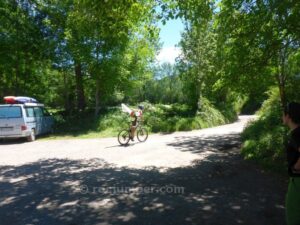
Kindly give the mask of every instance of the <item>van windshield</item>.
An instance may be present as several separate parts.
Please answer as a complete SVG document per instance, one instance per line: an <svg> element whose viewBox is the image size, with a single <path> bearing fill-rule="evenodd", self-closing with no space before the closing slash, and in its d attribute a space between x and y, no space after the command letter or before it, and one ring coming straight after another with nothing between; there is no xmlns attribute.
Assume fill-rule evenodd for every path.
<svg viewBox="0 0 300 225"><path fill-rule="evenodd" d="M1 107L0 108L0 119L3 118L20 118L22 117L21 108L22 107L16 106L3 106Z"/></svg>

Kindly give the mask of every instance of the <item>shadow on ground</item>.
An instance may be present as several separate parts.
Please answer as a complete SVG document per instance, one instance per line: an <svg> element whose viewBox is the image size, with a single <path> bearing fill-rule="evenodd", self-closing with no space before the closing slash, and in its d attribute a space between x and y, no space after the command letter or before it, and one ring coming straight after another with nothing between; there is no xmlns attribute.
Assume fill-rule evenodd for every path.
<svg viewBox="0 0 300 225"><path fill-rule="evenodd" d="M22 144L26 142L27 142L25 138L18 138L16 139L0 139L0 145L5 145L18 144Z"/></svg>
<svg viewBox="0 0 300 225"><path fill-rule="evenodd" d="M74 161L68 160L51 159L20 166L1 166L0 171L0 225L22 225L26 224L45 225L148 225L197 225L236 225L240 224L259 225L284 225L284 194L285 190L281 182L274 177L264 173L250 166L240 158L238 151L239 141L237 135L232 134L225 137L210 137L206 139L197 137L178 137L172 144L176 150L185 151L191 151L197 154L201 154L205 151L214 151L202 160L194 162L190 167L171 169L166 172L159 172L159 168L149 168L141 170L128 168L118 168L99 159Z"/></svg>
<svg viewBox="0 0 300 225"><path fill-rule="evenodd" d="M179 150L184 151L189 151L195 153L202 153L208 151L219 152L226 151L230 151L234 148L239 148L241 145L240 135L237 133L231 133L233 134L223 135L214 135L204 136L206 135L198 136L183 136L175 137L175 141L172 142L167 145L172 146Z"/></svg>

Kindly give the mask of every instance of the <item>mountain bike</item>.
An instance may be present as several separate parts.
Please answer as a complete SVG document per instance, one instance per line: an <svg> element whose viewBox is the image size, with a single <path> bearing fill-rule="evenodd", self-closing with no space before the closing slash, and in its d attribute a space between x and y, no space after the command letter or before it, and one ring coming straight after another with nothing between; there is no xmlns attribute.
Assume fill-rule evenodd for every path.
<svg viewBox="0 0 300 225"><path fill-rule="evenodd" d="M131 133L131 122L128 129L124 129L119 132L118 137L118 141L120 144L121 145L127 145L129 142L131 138L132 140ZM139 142L144 142L147 140L148 136L148 130L144 127L142 125L142 121L138 121L137 124L136 131L136 135Z"/></svg>

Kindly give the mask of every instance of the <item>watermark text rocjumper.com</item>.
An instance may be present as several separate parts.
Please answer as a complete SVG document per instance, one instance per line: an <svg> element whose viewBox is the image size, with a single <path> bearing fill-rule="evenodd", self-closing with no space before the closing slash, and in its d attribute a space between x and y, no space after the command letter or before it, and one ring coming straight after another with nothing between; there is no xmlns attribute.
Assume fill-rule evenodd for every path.
<svg viewBox="0 0 300 225"><path fill-rule="evenodd" d="M78 187L81 194L95 193L104 194L128 194L132 193L147 194L157 193L168 194L184 194L184 187L174 186L159 186L161 187L155 186L140 186L134 187L114 186L108 186L90 187L86 185L82 185Z"/></svg>

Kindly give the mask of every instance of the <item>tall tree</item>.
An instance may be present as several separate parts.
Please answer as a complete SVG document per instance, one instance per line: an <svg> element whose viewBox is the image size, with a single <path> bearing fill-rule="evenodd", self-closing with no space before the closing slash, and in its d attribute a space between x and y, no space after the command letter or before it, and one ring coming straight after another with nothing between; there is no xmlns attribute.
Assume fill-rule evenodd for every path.
<svg viewBox="0 0 300 225"><path fill-rule="evenodd" d="M296 22L296 18L300 19L299 6L299 1L259 1L223 0L220 6L220 12L218 18L218 28L222 37L222 43L227 47L224 56L227 61L227 73L229 81L235 81L236 86L251 87L255 87L255 84L277 83L280 93L280 100L283 107L286 105L286 85L289 80L289 65L288 60L292 53L299 48L299 36L296 30L292 30L291 27L295 27Z"/></svg>
<svg viewBox="0 0 300 225"><path fill-rule="evenodd" d="M0 2L0 59L1 89L0 93L4 94L8 93L17 95L20 94L30 94L30 86L38 84L39 78L38 79L39 74L35 73L35 70L39 68L44 61L49 57L51 43L49 43L47 38L49 31L43 22L46 15L41 11L38 10L36 1L26 1L28 0L12 1L5 0Z"/></svg>
<svg viewBox="0 0 300 225"><path fill-rule="evenodd" d="M190 103L195 110L201 107L201 98L203 90L205 86L205 81L207 78L215 75L217 71L215 66L216 60L216 41L215 32L212 25L214 5L212 1L190 0L188 1L178 1L179 16L183 16L185 20L185 32L183 33L180 45L182 49L182 53L179 62L179 67L181 71L181 77L184 82L186 92L189 96Z"/></svg>
<svg viewBox="0 0 300 225"><path fill-rule="evenodd" d="M128 73L121 70L127 64L127 68L132 74L132 76L139 76L143 71L140 70L138 74L136 73L137 69L141 65L141 61L152 55L155 49L151 45L156 44L152 42L157 35L152 24L154 19L153 14L154 1L148 0L139 1L134 0L126 2L118 1L105 1L100 4L100 2L88 1L79 4L78 10L81 20L82 33L85 33L91 49L90 55L87 57L90 61L90 74L96 85L95 96L96 107L95 108L95 114L98 113L100 105L100 96L108 92L108 89L113 90L118 86L118 82L122 81L124 77L128 79ZM128 63L124 62L129 53L127 48L132 48L131 52L134 55ZM145 55L145 48L149 53ZM145 46L140 45L143 41ZM131 41L136 41L131 45ZM140 50L137 53L136 49ZM88 25L89 29L86 28Z"/></svg>

